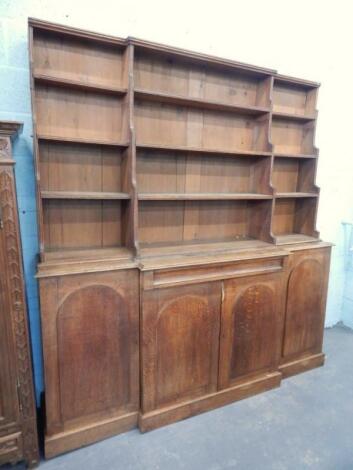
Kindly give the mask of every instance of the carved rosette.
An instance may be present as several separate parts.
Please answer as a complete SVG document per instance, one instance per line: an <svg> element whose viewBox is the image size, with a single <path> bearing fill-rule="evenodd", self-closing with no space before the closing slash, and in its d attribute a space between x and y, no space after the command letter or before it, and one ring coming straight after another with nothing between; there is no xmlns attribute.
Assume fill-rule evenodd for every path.
<svg viewBox="0 0 353 470"><path fill-rule="evenodd" d="M39 460L34 400L32 381L32 370L27 328L27 323L22 279L21 258L20 248L17 227L17 215L16 208L14 204L15 192L12 170L5 169L0 172L0 200L2 211L2 217L4 236L4 240L10 277L10 292L11 298L13 327L17 357L17 363L18 389L20 404L20 409L22 417L22 432L24 453L24 457L29 465L34 465ZM6 152L7 147L1 147L1 143L6 139L0 139L0 152Z"/></svg>

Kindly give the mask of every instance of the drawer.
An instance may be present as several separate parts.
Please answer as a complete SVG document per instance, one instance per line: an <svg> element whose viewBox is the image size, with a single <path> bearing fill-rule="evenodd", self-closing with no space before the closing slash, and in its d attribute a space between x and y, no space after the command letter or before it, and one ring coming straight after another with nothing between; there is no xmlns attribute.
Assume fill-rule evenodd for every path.
<svg viewBox="0 0 353 470"><path fill-rule="evenodd" d="M143 272L143 289L146 290L169 287L188 284L187 285L205 282L242 277L251 276L259 274L272 273L283 271L286 266L287 256L276 256L244 261L243 260L224 263L218 263L207 265L177 268L160 269Z"/></svg>

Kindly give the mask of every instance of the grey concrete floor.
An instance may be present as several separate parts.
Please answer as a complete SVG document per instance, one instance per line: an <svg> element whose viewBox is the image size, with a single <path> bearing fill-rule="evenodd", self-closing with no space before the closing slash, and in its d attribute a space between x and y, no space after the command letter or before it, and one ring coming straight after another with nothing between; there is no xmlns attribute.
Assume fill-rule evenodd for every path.
<svg viewBox="0 0 353 470"><path fill-rule="evenodd" d="M251 470L353 470L353 331L340 327L326 330L324 349L327 355L327 361L324 367L288 379L277 389L142 435L135 430L42 463L40 467L44 470L75 469L91 470L95 469L152 470L222 470L230 469Z"/></svg>

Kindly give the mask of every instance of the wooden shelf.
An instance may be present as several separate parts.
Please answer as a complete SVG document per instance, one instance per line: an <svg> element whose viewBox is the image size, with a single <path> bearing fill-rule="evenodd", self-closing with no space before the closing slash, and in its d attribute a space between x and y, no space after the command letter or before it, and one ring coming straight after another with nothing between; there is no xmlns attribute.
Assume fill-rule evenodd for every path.
<svg viewBox="0 0 353 470"><path fill-rule="evenodd" d="M61 136L50 135L38 134L37 136L38 140L41 140L57 142L62 142L82 144L95 145L103 145L117 147L126 148L129 146L129 142L117 141L110 141L98 139L89 139L77 137L73 137Z"/></svg>
<svg viewBox="0 0 353 470"><path fill-rule="evenodd" d="M62 248L58 251L54 250L45 252L45 262L56 262L63 261L67 262L75 260L83 260L81 259L89 260L102 259L127 260L132 258L132 253L128 248L124 247L111 247L109 248L100 247L96 248L67 249L62 249Z"/></svg>
<svg viewBox="0 0 353 470"><path fill-rule="evenodd" d="M272 115L274 119L275 118L283 119L288 120L302 122L306 122L313 121L318 117L315 115L304 115L292 113L288 113L282 112L273 111Z"/></svg>
<svg viewBox="0 0 353 470"><path fill-rule="evenodd" d="M317 159L318 157L318 155L314 154L299 154L281 153L276 153L278 152L274 153L274 157L287 158L309 159Z"/></svg>
<svg viewBox="0 0 353 470"><path fill-rule="evenodd" d="M319 196L319 194L317 193L297 192L281 192L274 194L275 198L315 198Z"/></svg>
<svg viewBox="0 0 353 470"><path fill-rule="evenodd" d="M238 238L240 239L226 240L206 240L202 242L199 240L194 242L190 241L177 242L173 243L154 243L150 244L142 243L140 247L141 251L141 256L144 258L160 256L161 257L178 256L181 254L198 256L213 253L218 253L222 252L227 253L234 251L265 248L271 246L267 243L256 239L248 238Z"/></svg>
<svg viewBox="0 0 353 470"><path fill-rule="evenodd" d="M123 200L130 199L130 195L126 193L112 192L86 192L52 191L42 191L40 196L44 199L75 199L98 200Z"/></svg>
<svg viewBox="0 0 353 470"><path fill-rule="evenodd" d="M141 193L137 196L139 200L152 201L162 201L185 200L263 200L272 199L272 195L261 194L251 193Z"/></svg>
<svg viewBox="0 0 353 470"><path fill-rule="evenodd" d="M189 153L198 154L218 154L223 156L252 157L267 157L272 155L270 151L252 150L245 150L229 151L221 149L210 149L199 147L194 147L176 146L160 144L141 143L137 143L136 146L139 149L164 150L168 151Z"/></svg>
<svg viewBox="0 0 353 470"><path fill-rule="evenodd" d="M35 81L43 84L64 87L74 89L72 88L90 91L106 93L111 94L123 95L127 93L127 89L120 87L114 87L86 82L78 80L69 79L58 77L42 74L35 73L33 76Z"/></svg>
<svg viewBox="0 0 353 470"><path fill-rule="evenodd" d="M248 105L235 105L224 102L222 102L211 100L207 100L200 98L189 97L173 94L151 91L139 89L135 89L134 93L136 98L149 101L161 102L204 109L219 110L224 111L235 112L248 115L259 116L270 112L270 109L265 107L252 106Z"/></svg>
<svg viewBox="0 0 353 470"><path fill-rule="evenodd" d="M294 233L289 233L291 234L285 234L277 236L275 236L276 242L277 245L292 244L302 243L313 242L318 241L318 238L306 235Z"/></svg>

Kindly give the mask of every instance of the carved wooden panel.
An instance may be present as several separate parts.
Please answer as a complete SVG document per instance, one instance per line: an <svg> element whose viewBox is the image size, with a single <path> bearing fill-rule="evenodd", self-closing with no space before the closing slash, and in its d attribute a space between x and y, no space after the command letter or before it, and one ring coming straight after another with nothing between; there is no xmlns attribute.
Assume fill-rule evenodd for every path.
<svg viewBox="0 0 353 470"><path fill-rule="evenodd" d="M19 460L25 460L29 466L35 465L39 460L34 396L31 359L23 278L22 262L13 165L10 136L20 128L20 123L0 121L0 133L6 137L0 137L0 298L0 423L1 449L0 464L8 462L14 463Z"/></svg>
<svg viewBox="0 0 353 470"><path fill-rule="evenodd" d="M220 307L221 297L220 283L208 283L203 285L180 287L143 292L142 317L142 345L143 349L142 364L143 395L142 400L143 412L207 394L216 390L217 382Z"/></svg>
<svg viewBox="0 0 353 470"><path fill-rule="evenodd" d="M224 281L225 296L222 309L219 380L220 388L226 388L239 379L249 374L276 369L280 359L284 317L284 304L285 294L283 273L278 273Z"/></svg>
<svg viewBox="0 0 353 470"><path fill-rule="evenodd" d="M16 364L15 358L16 356L12 334L11 317L9 313L10 298L9 297L6 273L5 269L0 269L0 361L0 427L18 424L19 418L19 403L17 397L17 388L16 386L17 380L15 368ZM4 267L6 263L4 240L4 232L0 229L0 266Z"/></svg>
<svg viewBox="0 0 353 470"><path fill-rule="evenodd" d="M97 424L105 419L119 416L138 410L139 398L138 373L138 275L136 270L95 273L42 279L40 283L43 339L45 362L46 401L47 405L47 434L51 435L64 429L77 429L83 423Z"/></svg>
<svg viewBox="0 0 353 470"><path fill-rule="evenodd" d="M10 462L10 463L14 463L23 459L24 452L22 438L20 431L18 433L6 435L4 437L0 437L0 465Z"/></svg>
<svg viewBox="0 0 353 470"><path fill-rule="evenodd" d="M290 272L288 280L288 286L285 333L283 347L283 357L289 357L298 355L308 352L321 352L322 344L328 278L330 254L330 248L326 248L293 253L290 258Z"/></svg>

